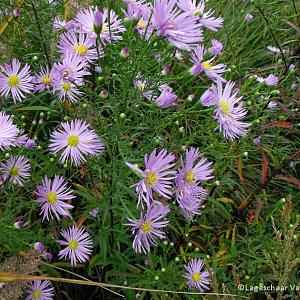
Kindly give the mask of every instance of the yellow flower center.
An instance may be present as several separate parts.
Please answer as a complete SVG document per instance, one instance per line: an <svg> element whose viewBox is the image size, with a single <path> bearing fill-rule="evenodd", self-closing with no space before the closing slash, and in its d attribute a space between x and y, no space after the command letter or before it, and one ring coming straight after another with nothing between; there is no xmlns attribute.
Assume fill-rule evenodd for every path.
<svg viewBox="0 0 300 300"><path fill-rule="evenodd" d="M8 77L8 85L12 87L15 87L19 85L20 84L20 80L18 76L14 75L12 75Z"/></svg>
<svg viewBox="0 0 300 300"><path fill-rule="evenodd" d="M40 299L42 295L42 292L39 290L35 290L33 294L33 299Z"/></svg>
<svg viewBox="0 0 300 300"><path fill-rule="evenodd" d="M48 202L52 205L56 203L57 201L57 194L54 192L49 192L47 196L47 198Z"/></svg>
<svg viewBox="0 0 300 300"><path fill-rule="evenodd" d="M144 18L142 18L138 21L137 26L140 30L144 30L146 28L146 24L143 19Z"/></svg>
<svg viewBox="0 0 300 300"><path fill-rule="evenodd" d="M223 100L220 100L219 103L219 107L220 107L222 112L226 114L230 112L230 107L227 101Z"/></svg>
<svg viewBox="0 0 300 300"><path fill-rule="evenodd" d="M145 181L146 185L151 186L155 185L157 183L158 179L158 177L156 173L152 171L150 171L147 175L145 179Z"/></svg>
<svg viewBox="0 0 300 300"><path fill-rule="evenodd" d="M64 90L68 92L72 91L71 90L71 86L66 82L63 82L61 85Z"/></svg>
<svg viewBox="0 0 300 300"><path fill-rule="evenodd" d="M145 88L145 83L141 82L140 81L137 85L138 89L141 91L143 91Z"/></svg>
<svg viewBox="0 0 300 300"><path fill-rule="evenodd" d="M81 56L85 55L87 51L87 47L83 44L78 44L75 48L76 52L80 54Z"/></svg>
<svg viewBox="0 0 300 300"><path fill-rule="evenodd" d="M143 232L148 233L151 231L152 227L152 222L150 221L145 221L145 222L141 224L141 228Z"/></svg>
<svg viewBox="0 0 300 300"><path fill-rule="evenodd" d="M68 136L67 142L68 146L73 147L77 147L77 146L79 142L79 137L76 135L72 134Z"/></svg>
<svg viewBox="0 0 300 300"><path fill-rule="evenodd" d="M44 76L42 79L42 83L44 83L46 85L50 84L52 82L52 78L48 76Z"/></svg>
<svg viewBox="0 0 300 300"><path fill-rule="evenodd" d="M193 272L192 277L195 283L196 281L196 283L199 282L201 279L201 277L200 273L194 273Z"/></svg>
<svg viewBox="0 0 300 300"><path fill-rule="evenodd" d="M211 64L207 62L204 62L200 64L202 65L202 66L205 70L210 71L212 70L212 65Z"/></svg>
<svg viewBox="0 0 300 300"><path fill-rule="evenodd" d="M13 176L17 176L18 175L20 170L19 169L17 166L13 166L10 171L10 174Z"/></svg>
<svg viewBox="0 0 300 300"><path fill-rule="evenodd" d="M71 240L68 245L70 246L68 247L72 250L76 250L78 247L78 241L74 240Z"/></svg>
<svg viewBox="0 0 300 300"><path fill-rule="evenodd" d="M189 171L187 171L184 177L185 181L188 183L193 183L195 181L196 177L195 173L191 170Z"/></svg>

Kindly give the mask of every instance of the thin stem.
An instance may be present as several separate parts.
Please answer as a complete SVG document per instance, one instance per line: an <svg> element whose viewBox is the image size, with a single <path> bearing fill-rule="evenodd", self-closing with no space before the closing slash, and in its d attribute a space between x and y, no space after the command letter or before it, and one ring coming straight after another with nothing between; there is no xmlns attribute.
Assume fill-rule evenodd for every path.
<svg viewBox="0 0 300 300"><path fill-rule="evenodd" d="M49 69L51 66L50 59L48 54L46 45L44 41L42 32L41 27L38 16L35 6L33 2L32 0L31 2L32 8L33 10L37 25L40 37L40 42L44 52Z"/></svg>

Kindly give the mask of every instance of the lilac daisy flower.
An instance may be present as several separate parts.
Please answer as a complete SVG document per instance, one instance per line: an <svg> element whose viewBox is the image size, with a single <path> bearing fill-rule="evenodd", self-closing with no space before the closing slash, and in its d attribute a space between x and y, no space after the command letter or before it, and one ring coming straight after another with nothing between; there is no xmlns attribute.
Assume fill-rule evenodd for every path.
<svg viewBox="0 0 300 300"><path fill-rule="evenodd" d="M247 21L251 21L253 19L253 15L252 15L249 13L248 12L245 16L245 20Z"/></svg>
<svg viewBox="0 0 300 300"><path fill-rule="evenodd" d="M140 254L143 252L145 255L149 252L152 245L157 245L157 239L160 238L162 239L167 237L161 229L165 227L169 224L169 221L160 221L166 217L170 210L168 206L165 206L161 203L157 201L153 201L150 205L148 205L146 214L144 215L141 213L140 219L138 221L131 219L127 217L127 218L130 223L123 225L132 226L132 231L135 235L133 243L133 248L135 252Z"/></svg>
<svg viewBox="0 0 300 300"><path fill-rule="evenodd" d="M69 81L77 85L82 85L84 76L92 74L90 72L86 70L87 65L86 61L82 60L81 56L77 53L73 54L75 53L66 52L62 62L60 63L55 63L54 67L60 78L64 81Z"/></svg>
<svg viewBox="0 0 300 300"><path fill-rule="evenodd" d="M49 222L49 216L53 219L52 212L59 221L61 216L70 216L69 210L74 207L66 202L74 198L73 192L67 185L63 177L56 175L53 180L49 179L46 175L42 182L42 185L39 185L35 193L38 197L36 201L39 205L41 209L41 216L43 213L43 222L46 218Z"/></svg>
<svg viewBox="0 0 300 300"><path fill-rule="evenodd" d="M155 192L161 196L169 199L172 194L171 190L172 184L176 171L170 169L176 164L172 162L175 160L175 156L173 154L169 154L166 149L161 150L157 155L155 148L149 156L146 154L144 158L145 170L143 171L134 165L130 163L126 162L127 166L134 170L138 172L142 178L138 183L134 185L138 194L138 205L140 204L142 199L148 203L151 200L153 200L153 192Z"/></svg>
<svg viewBox="0 0 300 300"><path fill-rule="evenodd" d="M73 31L69 31L61 35L58 45L58 50L64 57L68 52L74 55L78 54L81 59L90 63L94 63L98 58L97 49L96 51L94 40L88 37L88 35L84 33L79 33L78 35ZM104 56L102 49L99 46L99 52L100 58Z"/></svg>
<svg viewBox="0 0 300 300"><path fill-rule="evenodd" d="M69 159L71 160L71 164L77 166L86 161L85 156L97 156L104 150L104 146L98 138L94 131L89 129L89 126L86 122L79 119L76 119L69 122L61 123L62 129L55 130L51 135L50 143L49 147L52 153L57 153L63 150L60 159L61 162L64 163Z"/></svg>
<svg viewBox="0 0 300 300"><path fill-rule="evenodd" d="M191 60L194 64L190 71L194 76L198 76L200 73L204 72L207 76L213 80L215 80L219 79L223 81L225 81L221 76L226 70L226 65L222 64L214 65L212 63L215 57L212 58L208 60L204 61L204 47L203 45L199 45L193 52L191 56Z"/></svg>
<svg viewBox="0 0 300 300"><path fill-rule="evenodd" d="M215 111L215 118L219 124L217 128L220 132L222 131L225 138L232 140L247 135L247 128L252 124L245 123L241 121L247 114L247 110L243 106L243 102L241 102L242 97L237 98L237 92L232 93L233 88L235 83L231 81L227 82L223 90L222 82L218 79L217 84L218 101L217 103L218 107Z"/></svg>
<svg viewBox="0 0 300 300"><path fill-rule="evenodd" d="M103 19L102 27L100 37L103 43L110 43L115 40L122 40L122 36L120 34L126 30L121 21L113 10L108 11L107 7L105 8L102 15ZM90 8L88 9L84 9L78 12L75 19L79 27L77 31L87 33L95 40L97 36L95 32L94 24L95 18L95 10Z"/></svg>
<svg viewBox="0 0 300 300"><path fill-rule="evenodd" d="M13 124L13 120L12 120L11 116L5 114L4 112L0 111L0 150L8 149L15 144L17 138L19 134L19 130L17 126Z"/></svg>
<svg viewBox="0 0 300 300"><path fill-rule="evenodd" d="M195 288L199 290L199 292L203 293L209 289L208 285L210 284L210 273L207 271L202 271L204 265L204 261L200 259L193 259L186 265L184 265L185 270L186 268L187 273L182 276L187 279L187 283L190 289Z"/></svg>
<svg viewBox="0 0 300 300"><path fill-rule="evenodd" d="M278 77L272 74L271 74L264 80L266 84L266 85L271 86L277 86L279 82L279 81Z"/></svg>
<svg viewBox="0 0 300 300"><path fill-rule="evenodd" d="M49 88L53 87L53 82L57 75L54 68L53 67L50 71L47 65L46 67L41 67L41 68L40 72L36 75L35 80L35 86L34 91L37 92L42 92L46 89L49 90Z"/></svg>
<svg viewBox="0 0 300 300"><path fill-rule="evenodd" d="M181 156L181 167L178 171L178 173L175 181L176 185L176 199L179 205L184 216L188 219L192 219L194 215L200 215L200 207L203 203L207 196L206 190L199 186L200 182L212 179L214 176L212 175L213 171L211 167L212 163L207 162L207 159L202 157L200 160L201 156L197 148L191 148L190 150L186 150L186 158L185 163Z"/></svg>
<svg viewBox="0 0 300 300"><path fill-rule="evenodd" d="M45 249L45 245L44 244L40 242L36 242L34 245L34 249L39 252L42 253Z"/></svg>
<svg viewBox="0 0 300 300"><path fill-rule="evenodd" d="M76 84L73 83L68 80L61 79L55 80L53 92L58 93L58 96L59 100L64 102L67 101L74 103L78 102L79 99L84 93L80 91L79 90Z"/></svg>
<svg viewBox="0 0 300 300"><path fill-rule="evenodd" d="M217 31L223 26L223 18L220 17L216 18L212 16L215 13L211 9L204 13L205 9L205 0L201 0L197 5L197 0L178 0L178 5L183 11L192 13L192 15L196 16L201 24L208 29L209 29L216 32Z"/></svg>
<svg viewBox="0 0 300 300"><path fill-rule="evenodd" d="M25 65L23 69L20 70L21 64L18 59L14 58L11 65L6 63L3 68L3 73L0 73L0 90L1 96L8 97L10 92L15 103L18 101L22 102L23 99L26 98L26 94L31 93L33 89L32 78L30 74L30 68L28 64Z"/></svg>
<svg viewBox="0 0 300 300"><path fill-rule="evenodd" d="M30 161L22 155L23 156L13 156L5 163L1 163L2 174L5 181L9 180L11 182L15 182L21 186L25 185L24 184L24 181L31 176L30 172Z"/></svg>
<svg viewBox="0 0 300 300"><path fill-rule="evenodd" d="M77 228L74 224L73 226L61 231L61 234L65 240L57 240L58 244L66 247L58 253L60 259L64 258L65 259L70 259L72 265L76 266L76 263L79 262L84 263L89 259L89 255L92 253L92 249L93 245L91 237L89 233L82 228Z"/></svg>
<svg viewBox="0 0 300 300"><path fill-rule="evenodd" d="M171 91L167 88L168 89L163 89L160 95L155 100L156 104L161 108L167 108L176 104L177 99L177 95L173 92Z"/></svg>
<svg viewBox="0 0 300 300"><path fill-rule="evenodd" d="M156 34L165 38L171 44L180 49L189 51L199 43L203 40L203 35L201 27L201 24L197 23L198 18L194 16L189 12L181 12L177 7L177 0L155 0L152 19L152 23L157 30Z"/></svg>
<svg viewBox="0 0 300 300"><path fill-rule="evenodd" d="M222 51L224 46L222 45L224 44L219 41L215 39L212 39L211 42L212 48L211 46L208 50L211 54L215 56L220 54Z"/></svg>
<svg viewBox="0 0 300 300"><path fill-rule="evenodd" d="M36 280L29 284L28 283L27 295L26 300L52 300L54 295L54 289L51 285L51 282L47 280L44 281Z"/></svg>

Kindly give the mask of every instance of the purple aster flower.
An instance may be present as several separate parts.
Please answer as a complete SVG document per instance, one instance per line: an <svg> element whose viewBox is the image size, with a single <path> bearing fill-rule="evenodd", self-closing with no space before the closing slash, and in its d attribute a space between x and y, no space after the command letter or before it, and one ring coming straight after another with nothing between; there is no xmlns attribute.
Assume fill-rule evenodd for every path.
<svg viewBox="0 0 300 300"><path fill-rule="evenodd" d="M90 63L94 63L98 58L98 54L95 45L94 40L91 39L87 34L83 33L76 34L74 31L69 31L61 35L58 45L58 51L64 56L66 56L68 52L72 55L78 55L81 60L86 61ZM99 47L99 52L100 58L104 56L102 49Z"/></svg>
<svg viewBox="0 0 300 300"><path fill-rule="evenodd" d="M92 74L90 72L86 70L87 64L78 53L73 54L75 53L66 52L63 59L62 63L55 63L54 66L55 70L60 78L62 80L66 82L70 82L80 86L81 85L83 84L83 80L84 76Z"/></svg>
<svg viewBox="0 0 300 300"><path fill-rule="evenodd" d="M45 252L43 256L44 256L45 259L49 262L52 260L53 256L50 252Z"/></svg>
<svg viewBox="0 0 300 300"><path fill-rule="evenodd" d="M208 50L211 54L215 56L220 54L222 51L224 46L222 45L224 44L219 41L215 39L212 39L211 42L212 48L211 46Z"/></svg>
<svg viewBox="0 0 300 300"><path fill-rule="evenodd" d="M21 186L25 185L24 184L24 181L31 176L30 172L30 161L22 155L23 156L13 156L5 163L1 163L2 174L5 181L9 180L11 182L15 182Z"/></svg>
<svg viewBox="0 0 300 300"><path fill-rule="evenodd" d="M17 221L14 223L14 227L17 229L19 229L25 226L24 222L22 221Z"/></svg>
<svg viewBox="0 0 300 300"><path fill-rule="evenodd" d="M37 145L36 141L33 139L29 139L31 138L27 139L26 144L25 142L25 147L28 149L34 149Z"/></svg>
<svg viewBox="0 0 300 300"><path fill-rule="evenodd" d="M222 82L226 81L220 76L226 71L226 65L222 64L214 65L212 63L214 59L214 57L208 60L204 61L204 47L203 45L199 45L193 52L191 56L191 60L190 61L194 63L194 64L190 71L194 76L198 76L199 74L203 72L210 78L215 81L218 79L224 81Z"/></svg>
<svg viewBox="0 0 300 300"><path fill-rule="evenodd" d="M249 13L246 14L244 19L247 21L251 21L253 19L253 15L252 15Z"/></svg>
<svg viewBox="0 0 300 300"><path fill-rule="evenodd" d="M109 10L105 8L103 12L103 22L100 37L103 43L111 43L112 40L122 40L122 36L120 34L126 30L121 21L113 10L107 11ZM95 14L95 10L90 8L88 9L84 9L78 12L75 19L78 25L78 31L81 32L87 33L95 40L97 36L94 26Z"/></svg>
<svg viewBox="0 0 300 300"><path fill-rule="evenodd" d="M58 253L60 259L64 258L65 259L71 259L71 265L76 266L76 263L79 262L84 263L89 259L89 255L92 253L92 249L93 245L91 237L89 233L82 228L77 228L74 224L73 226L61 231L61 234L65 240L57 240L58 244L66 247Z"/></svg>
<svg viewBox="0 0 300 300"><path fill-rule="evenodd" d="M177 0L155 0L152 19L152 23L157 30L156 34L165 38L171 44L180 49L189 51L199 43L203 40L203 35L201 27L201 24L197 23L198 17L194 16L189 12L181 12L177 7Z"/></svg>
<svg viewBox="0 0 300 300"><path fill-rule="evenodd" d="M163 76L164 75L165 76L169 74L170 72L171 71L169 66L164 66L161 72Z"/></svg>
<svg viewBox="0 0 300 300"><path fill-rule="evenodd" d="M275 110L276 109L278 104L277 105L276 101L270 101L267 107L268 108L272 110Z"/></svg>
<svg viewBox="0 0 300 300"><path fill-rule="evenodd" d="M20 70L21 64L18 59L14 58L11 65L6 63L3 68L4 73L0 73L0 90L1 96L7 98L9 94L11 94L15 103L18 101L22 102L23 99L26 98L26 94L31 93L33 89L32 78L30 74L30 68L28 64L25 65L23 69Z"/></svg>
<svg viewBox="0 0 300 300"><path fill-rule="evenodd" d="M54 295L54 289L51 285L51 282L47 280L44 281L36 280L29 284L28 283L27 296L25 300L52 300Z"/></svg>
<svg viewBox="0 0 300 300"><path fill-rule="evenodd" d="M16 143L16 140L19 134L19 130L17 126L13 124L13 120L12 120L11 116L5 114L4 112L0 111L0 150L8 149Z"/></svg>
<svg viewBox="0 0 300 300"><path fill-rule="evenodd" d="M34 249L39 252L43 252L45 249L45 248L44 244L40 242L36 242L34 245Z"/></svg>
<svg viewBox="0 0 300 300"><path fill-rule="evenodd" d="M269 45L268 47L267 45L267 50L268 50L275 53L280 53L280 49L271 45Z"/></svg>
<svg viewBox="0 0 300 300"><path fill-rule="evenodd" d="M64 178L56 175L53 180L49 179L46 175L42 182L42 185L39 185L35 193L38 197L36 201L39 205L41 209L41 216L43 213L43 222L46 218L49 222L49 216L53 218L52 214L54 214L58 221L60 220L60 216L70 216L69 210L74 207L66 202L74 198L73 192L67 185Z"/></svg>
<svg viewBox="0 0 300 300"><path fill-rule="evenodd" d="M163 90L159 96L159 97L156 98L155 101L158 106L158 107L163 108L167 108L176 104L177 99L177 95L173 92L168 89L163 89Z"/></svg>
<svg viewBox="0 0 300 300"><path fill-rule="evenodd" d="M200 101L203 106L208 107L212 106L217 104L218 100L217 88L214 84L210 89L206 90L200 98Z"/></svg>
<svg viewBox="0 0 300 300"><path fill-rule="evenodd" d="M78 102L79 99L84 93L80 91L79 90L76 84L73 83L68 80L60 79L56 80L55 79L54 92L58 93L59 100L64 102L67 101L74 103Z"/></svg>
<svg viewBox="0 0 300 300"><path fill-rule="evenodd" d="M256 137L253 141L255 145L260 145L261 143L261 136L257 136L259 137Z"/></svg>
<svg viewBox="0 0 300 300"><path fill-rule="evenodd" d="M204 261L200 259L193 259L186 265L184 265L185 270L186 268L187 273L182 276L187 279L187 283L190 289L195 288L199 290L199 292L203 293L209 289L208 285L210 284L210 273L207 271L202 271L204 265Z"/></svg>
<svg viewBox="0 0 300 300"><path fill-rule="evenodd" d="M97 216L99 212L99 208L95 208L93 209L89 212L91 216L93 216L95 219L96 217Z"/></svg>
<svg viewBox="0 0 300 300"><path fill-rule="evenodd" d="M16 17L19 17L20 15L20 8L19 7L15 7L13 11L13 15Z"/></svg>
<svg viewBox="0 0 300 300"><path fill-rule="evenodd" d="M199 215L201 206L207 197L207 191L198 185L203 181L209 180L215 177L212 175L213 171L211 167L211 163L207 162L207 159L201 156L197 148L191 148L190 150L186 150L186 158L185 163L181 156L181 167L178 171L177 176L175 180L176 188L176 199L179 205L184 216L188 219L192 219L194 215Z"/></svg>
<svg viewBox="0 0 300 300"><path fill-rule="evenodd" d="M89 126L86 122L79 119L76 119L69 122L61 123L63 129L59 129L55 131L51 134L50 144L49 147L52 153L57 153L63 151L59 160L63 163L69 159L71 160L71 164L77 166L86 161L85 156L97 156L104 150L104 146L98 138L94 131L89 129Z"/></svg>
<svg viewBox="0 0 300 300"><path fill-rule="evenodd" d="M162 221L170 211L169 207L164 205L158 201L154 201L147 206L147 211L145 215L141 214L140 218L138 221L131 219L127 217L127 218L130 223L123 225L132 226L132 231L135 235L133 243L133 248L135 252L140 254L142 253L146 254L149 252L152 245L157 245L157 239L160 238L162 239L167 237L161 229L165 227L169 224L169 221Z"/></svg>
<svg viewBox="0 0 300 300"><path fill-rule="evenodd" d="M271 86L277 86L279 81L278 77L272 74L271 74L264 80L266 84L266 85Z"/></svg>
<svg viewBox="0 0 300 300"><path fill-rule="evenodd" d="M218 79L217 84L218 101L217 103L218 107L215 111L215 118L219 124L217 128L221 132L223 132L224 137L228 139L233 140L239 137L246 136L247 134L247 128L251 125L240 121L247 115L247 110L243 106L243 102L241 102L242 97L237 98L237 92L232 93L235 83L231 81L227 82L223 90L222 82Z"/></svg>
<svg viewBox="0 0 300 300"><path fill-rule="evenodd" d="M37 92L42 92L46 89L49 90L52 86L53 88L53 82L57 75L54 68L53 67L50 71L47 65L46 67L41 67L41 69L39 73L36 76L34 82L35 80L35 86L34 91Z"/></svg>
<svg viewBox="0 0 300 300"><path fill-rule="evenodd" d="M223 26L223 18L220 17L216 18L212 16L215 13L211 9L204 13L205 9L205 0L201 0L197 6L197 0L178 0L178 5L183 11L188 12L197 17L200 23L205 27L213 31L216 31Z"/></svg>
<svg viewBox="0 0 300 300"><path fill-rule="evenodd" d="M139 173L142 178L138 183L134 185L138 194L138 205L140 204L142 199L148 203L151 200L153 200L153 192L155 192L161 196L169 199L172 194L171 190L172 184L176 171L170 169L176 164L172 162L175 160L175 156L173 154L169 154L166 149L161 150L157 155L155 148L149 156L146 154L144 158L145 170L143 171L134 165L130 163L126 162L127 166Z"/></svg>

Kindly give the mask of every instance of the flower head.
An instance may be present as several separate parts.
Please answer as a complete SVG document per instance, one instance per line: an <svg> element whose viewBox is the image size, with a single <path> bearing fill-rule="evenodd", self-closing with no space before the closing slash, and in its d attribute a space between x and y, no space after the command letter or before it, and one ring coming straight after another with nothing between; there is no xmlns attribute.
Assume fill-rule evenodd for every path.
<svg viewBox="0 0 300 300"><path fill-rule="evenodd" d="M77 34L73 31L69 31L62 34L59 41L58 46L57 46L60 53L64 56L68 53L72 55L78 55L79 59L86 61L90 63L94 63L98 58L98 56L94 41L85 33L79 33ZM101 58L104 55L102 50L99 46L99 54Z"/></svg>
<svg viewBox="0 0 300 300"><path fill-rule="evenodd" d="M200 98L200 101L203 106L209 107L217 104L218 98L217 89L215 85L212 86L212 87L204 92Z"/></svg>
<svg viewBox="0 0 300 300"><path fill-rule="evenodd" d="M247 128L251 125L240 121L247 115L247 110L243 106L243 102L241 102L241 97L237 97L237 92L232 92L234 87L235 83L231 81L227 82L224 88L222 87L222 83L219 79L217 82L217 94L218 96L217 107L214 118L218 121L219 124L217 128L220 131L222 131L225 137L230 140L233 140L242 136L247 136Z"/></svg>
<svg viewBox="0 0 300 300"><path fill-rule="evenodd" d="M27 294L26 300L52 300L54 295L54 289L51 285L51 282L47 280L44 281L36 280L34 281L28 285Z"/></svg>
<svg viewBox="0 0 300 300"><path fill-rule="evenodd" d="M60 161L63 163L69 159L71 160L71 164L77 166L86 161L85 156L97 156L104 150L104 146L98 138L94 131L89 129L89 126L86 122L79 119L76 119L69 122L63 123L61 124L63 128L55 131L51 134L50 144L49 147L52 153L57 153L63 151L61 155Z"/></svg>
<svg viewBox="0 0 300 300"><path fill-rule="evenodd" d="M20 71L21 64L18 59L14 58L11 64L5 64L3 68L3 73L0 73L0 92L1 96L7 98L9 94L11 94L15 103L18 101L22 102L23 99L26 98L26 94L32 93L33 88L32 77L30 74L30 69L28 63Z"/></svg>
<svg viewBox="0 0 300 300"><path fill-rule="evenodd" d="M49 215L51 218L53 213L58 220L60 220L60 216L71 216L68 210L74 207L66 202L74 198L73 192L67 185L63 177L57 176L56 175L52 181L46 175L42 182L42 185L39 185L35 193L38 197L36 201L39 205L41 209L41 214L43 214L43 222L46 218L49 222Z"/></svg>
<svg viewBox="0 0 300 300"><path fill-rule="evenodd" d="M143 177L138 183L134 185L138 194L138 205L140 204L142 199L147 202L153 199L153 192L155 192L161 196L169 199L172 194L171 190L172 184L176 171L170 169L175 165L173 162L175 160L175 156L173 154L169 154L166 149L161 150L157 155L155 148L149 157L146 153L144 158L145 170L143 171L134 165L130 163L126 162L127 166L136 171Z"/></svg>
<svg viewBox="0 0 300 300"><path fill-rule="evenodd" d="M222 52L224 45L219 41L215 39L212 39L211 42L212 48L211 46L208 50L211 54L215 56L220 54Z"/></svg>
<svg viewBox="0 0 300 300"><path fill-rule="evenodd" d="M19 134L19 130L17 126L13 124L13 120L12 120L11 116L5 114L4 112L0 111L0 150L8 149L16 143L17 138Z"/></svg>
<svg viewBox="0 0 300 300"><path fill-rule="evenodd" d="M176 199L179 205L184 216L188 219L192 219L194 215L200 215L200 207L203 203L207 196L207 191L198 185L203 181L209 180L213 178L213 170L211 167L212 163L207 162L207 159L203 157L201 159L200 151L196 148L192 148L186 151L186 157L185 162L181 156L181 167L178 171L177 176L175 180L176 188L175 187L176 195Z"/></svg>
<svg viewBox="0 0 300 300"><path fill-rule="evenodd" d="M174 106L177 100L177 95L173 92L168 89L163 89L161 93L155 100L156 104L161 108L167 108L171 106Z"/></svg>
<svg viewBox="0 0 300 300"><path fill-rule="evenodd" d="M208 286L210 283L210 275L208 271L202 271L204 265L204 261L200 259L193 259L186 265L184 265L185 270L186 268L187 273L186 273L182 276L187 279L187 283L190 289L193 288L199 289L197 290L202 293L210 289Z"/></svg>
<svg viewBox="0 0 300 300"><path fill-rule="evenodd" d="M133 247L134 251L140 254L149 252L152 245L156 245L157 238L165 238L166 236L164 232L161 229L167 226L169 222L167 221L162 221L170 211L169 207L164 205L157 201L153 201L150 205L147 206L147 211L144 216L141 212L141 218L137 221L127 218L130 223L124 225L132 226L132 232L136 234L133 243Z"/></svg>
<svg viewBox="0 0 300 300"><path fill-rule="evenodd" d="M59 245L65 246L65 248L59 252L59 258L70 259L72 265L76 265L77 261L83 263L87 261L92 251L93 243L90 234L80 227L80 229L73 225L73 226L61 231L61 234L65 240L59 240L57 241Z"/></svg>
<svg viewBox="0 0 300 300"><path fill-rule="evenodd" d="M215 81L218 79L224 82L225 81L221 76L226 70L226 65L222 64L214 65L213 64L214 57L208 60L204 60L204 47L203 45L199 45L193 52L191 56L191 60L194 64L192 68L191 67L191 72L194 76L198 76L199 74L203 72L210 78Z"/></svg>
<svg viewBox="0 0 300 300"><path fill-rule="evenodd" d="M194 16L189 12L181 12L177 7L177 0L154 0L154 6L152 20L152 24L157 30L156 34L165 38L171 44L180 49L189 51L199 43L203 40L203 36L201 26L197 21L198 17Z"/></svg>
<svg viewBox="0 0 300 300"><path fill-rule="evenodd" d="M11 156L11 158L5 163L1 163L0 167L1 167L3 176L5 181L9 180L11 182L15 182L21 186L23 186L25 180L31 176L29 170L30 172L30 161L22 155L23 156Z"/></svg>
<svg viewBox="0 0 300 300"><path fill-rule="evenodd" d="M36 75L35 80L35 86L34 91L37 92L42 92L46 89L50 90L49 89L54 86L54 80L57 76L57 75L54 68L53 67L50 71L47 65L46 67L41 67L41 68L40 72Z"/></svg>
<svg viewBox="0 0 300 300"><path fill-rule="evenodd" d="M247 21L251 21L253 19L253 15L249 13L248 12L245 16L245 20Z"/></svg>

